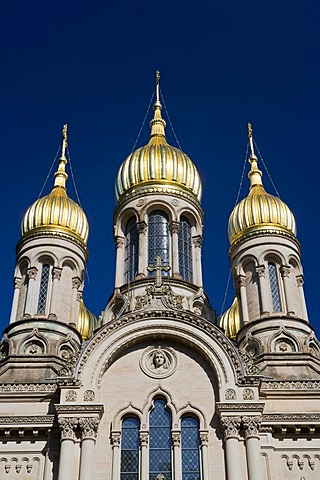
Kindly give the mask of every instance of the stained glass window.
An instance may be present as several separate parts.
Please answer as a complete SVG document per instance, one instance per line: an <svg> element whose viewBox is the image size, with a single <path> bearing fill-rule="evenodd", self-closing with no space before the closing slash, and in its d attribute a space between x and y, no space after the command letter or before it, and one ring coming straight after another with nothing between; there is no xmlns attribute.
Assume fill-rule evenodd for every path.
<svg viewBox="0 0 320 480"><path fill-rule="evenodd" d="M124 278L125 282L129 282L133 280L135 276L138 272L138 262L139 240L139 236L136 224L135 218L131 218L126 226L125 233L125 246L124 269Z"/></svg>
<svg viewBox="0 0 320 480"><path fill-rule="evenodd" d="M200 455L199 448L200 444L199 437L199 422L196 418L192 417L184 417L181 422L181 437L182 459L182 480L200 480Z"/></svg>
<svg viewBox="0 0 320 480"><path fill-rule="evenodd" d="M156 262L155 257L159 254L162 258L162 265L169 265L169 222L166 214L160 211L154 211L149 215L148 224L148 265L154 265ZM149 272L149 275L155 275L155 272ZM163 275L169 275L169 272L163 272Z"/></svg>
<svg viewBox="0 0 320 480"><path fill-rule="evenodd" d="M273 308L273 312L277 312L281 311L281 303L279 287L277 274L276 267L275 263L269 262L268 263L268 268L270 287L272 300Z"/></svg>
<svg viewBox="0 0 320 480"><path fill-rule="evenodd" d="M166 402L161 399L156 399L154 402L154 406L150 413L149 424L149 480L156 480L159 474L163 475L163 480L171 480L171 447L172 443L171 434L171 414L166 407Z"/></svg>
<svg viewBox="0 0 320 480"><path fill-rule="evenodd" d="M45 313L46 309L47 296L48 290L48 286L50 269L50 265L48 264L43 264L42 267L40 283L39 296L38 300L37 313L42 314L40 313Z"/></svg>
<svg viewBox="0 0 320 480"><path fill-rule="evenodd" d="M121 480L138 480L139 476L139 420L134 417L128 417L122 420L121 439L121 472L120 476Z"/></svg>
<svg viewBox="0 0 320 480"><path fill-rule="evenodd" d="M182 277L185 281L192 282L193 273L192 262L192 243L191 226L187 218L182 216L180 220L180 227L178 235L179 266L179 272Z"/></svg>

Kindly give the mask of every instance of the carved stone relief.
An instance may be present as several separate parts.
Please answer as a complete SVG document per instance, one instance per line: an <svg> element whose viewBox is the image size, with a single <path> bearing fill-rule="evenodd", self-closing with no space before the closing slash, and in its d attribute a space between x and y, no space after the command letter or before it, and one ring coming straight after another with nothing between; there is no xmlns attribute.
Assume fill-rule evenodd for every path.
<svg viewBox="0 0 320 480"><path fill-rule="evenodd" d="M229 388L229 389L226 390L225 395L225 400L235 400L236 398L236 393L234 389Z"/></svg>
<svg viewBox="0 0 320 480"><path fill-rule="evenodd" d="M243 394L243 400L253 400L254 398L254 393L252 389L248 388L245 388L247 389L244 389Z"/></svg>
<svg viewBox="0 0 320 480"><path fill-rule="evenodd" d="M40 355L44 354L44 346L40 341L36 340L33 340L26 343L23 350L23 353L27 355Z"/></svg>
<svg viewBox="0 0 320 480"><path fill-rule="evenodd" d="M177 365L177 358L175 353L173 349L168 347L155 346L151 346L144 351L140 360L140 366L143 372L147 375L154 378L164 378L169 376L173 374L176 369Z"/></svg>
<svg viewBox="0 0 320 480"><path fill-rule="evenodd" d="M66 392L65 401L68 402L75 402L77 399L77 392L74 390L70 390Z"/></svg>
<svg viewBox="0 0 320 480"><path fill-rule="evenodd" d="M84 393L83 400L88 402L92 402L95 401L95 395L94 391L90 390L86 390Z"/></svg>
<svg viewBox="0 0 320 480"><path fill-rule="evenodd" d="M0 478L10 480L17 477L18 474L20 478L30 478L25 476L25 474L32 474L32 478L38 478L38 473L40 462L40 457L36 456L29 457L25 455L22 456L18 455L14 457L10 457L2 456L0 460Z"/></svg>

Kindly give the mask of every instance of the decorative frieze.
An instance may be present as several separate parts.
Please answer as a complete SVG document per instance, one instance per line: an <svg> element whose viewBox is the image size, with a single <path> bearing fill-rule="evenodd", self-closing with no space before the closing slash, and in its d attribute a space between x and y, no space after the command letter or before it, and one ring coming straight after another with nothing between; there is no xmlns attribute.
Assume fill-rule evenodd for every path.
<svg viewBox="0 0 320 480"><path fill-rule="evenodd" d="M266 390L320 390L320 380L308 380L304 381L298 380L293 380L291 381L262 381L261 385L261 389Z"/></svg>

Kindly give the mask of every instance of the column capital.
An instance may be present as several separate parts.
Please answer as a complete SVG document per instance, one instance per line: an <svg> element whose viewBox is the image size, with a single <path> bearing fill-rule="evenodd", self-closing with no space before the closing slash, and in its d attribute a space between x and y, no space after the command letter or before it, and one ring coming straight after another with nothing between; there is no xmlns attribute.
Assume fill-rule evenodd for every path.
<svg viewBox="0 0 320 480"><path fill-rule="evenodd" d="M61 436L61 440L68 439L75 440L75 430L77 429L78 423L78 419L74 417L63 417L58 419L58 423L60 428Z"/></svg>
<svg viewBox="0 0 320 480"><path fill-rule="evenodd" d="M31 279L35 280L37 275L38 269L35 267L31 267L27 269L27 275L29 279Z"/></svg>
<svg viewBox="0 0 320 480"><path fill-rule="evenodd" d="M173 234L174 233L178 234L180 229L180 222L176 221L171 221L170 226L170 232Z"/></svg>
<svg viewBox="0 0 320 480"><path fill-rule="evenodd" d="M263 265L259 265L255 267L256 272L259 278L260 277L265 277L266 269L267 268Z"/></svg>
<svg viewBox="0 0 320 480"><path fill-rule="evenodd" d="M120 248L122 248L124 245L124 239L125 241L124 237L118 235L116 236L115 237L115 244L117 249Z"/></svg>
<svg viewBox="0 0 320 480"><path fill-rule="evenodd" d="M207 445L209 440L208 437L208 431L206 430L200 430L199 434L200 436L200 442L201 446Z"/></svg>
<svg viewBox="0 0 320 480"><path fill-rule="evenodd" d="M304 276L301 274L296 276L297 286L302 287L304 284Z"/></svg>
<svg viewBox="0 0 320 480"><path fill-rule="evenodd" d="M258 437L259 439L259 434L261 423L261 417L259 416L244 416L243 415L242 420L245 438Z"/></svg>
<svg viewBox="0 0 320 480"><path fill-rule="evenodd" d="M62 271L63 269L58 267L54 267L52 270L52 279L55 280L60 280L61 278Z"/></svg>
<svg viewBox="0 0 320 480"><path fill-rule="evenodd" d="M224 436L225 440L232 437L235 438L239 438L239 433L241 422L241 417L239 416L229 416L227 417L221 417L221 421L224 432Z"/></svg>
<svg viewBox="0 0 320 480"><path fill-rule="evenodd" d="M172 442L174 447L180 447L181 439L181 435L180 431L172 431Z"/></svg>
<svg viewBox="0 0 320 480"><path fill-rule="evenodd" d="M119 447L121 442L121 432L117 431L113 431L112 433L111 431L111 441L112 447Z"/></svg>
<svg viewBox="0 0 320 480"><path fill-rule="evenodd" d="M280 268L280 272L283 278L288 277L289 277L291 269L291 266L287 266L283 265Z"/></svg>
<svg viewBox="0 0 320 480"><path fill-rule="evenodd" d="M197 236L192 237L193 243L196 248L200 248L202 247L203 237L201 235L197 235Z"/></svg>
<svg viewBox="0 0 320 480"><path fill-rule="evenodd" d="M81 434L81 438L82 440L87 439L96 439L97 435L98 428L100 420L96 417L86 417L82 418L79 418L79 423Z"/></svg>
<svg viewBox="0 0 320 480"><path fill-rule="evenodd" d="M74 289L78 290L80 287L82 283L80 278L78 277L73 277L72 280L72 289Z"/></svg>
<svg viewBox="0 0 320 480"><path fill-rule="evenodd" d="M18 277L14 277L14 289L20 289L22 285L22 278L17 276Z"/></svg>
<svg viewBox="0 0 320 480"><path fill-rule="evenodd" d="M136 227L139 234L145 234L147 227L147 225L145 221L141 221L136 223Z"/></svg>
<svg viewBox="0 0 320 480"><path fill-rule="evenodd" d="M247 283L246 276L241 274L236 277L237 284L241 289L241 287L245 287Z"/></svg>
<svg viewBox="0 0 320 480"><path fill-rule="evenodd" d="M140 445L143 446L148 446L149 438L149 433L147 432L140 432Z"/></svg>

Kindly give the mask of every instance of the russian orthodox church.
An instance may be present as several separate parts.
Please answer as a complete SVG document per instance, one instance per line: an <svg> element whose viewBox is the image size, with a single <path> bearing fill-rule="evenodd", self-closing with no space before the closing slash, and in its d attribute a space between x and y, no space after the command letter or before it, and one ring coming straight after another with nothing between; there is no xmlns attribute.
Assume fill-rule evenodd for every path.
<svg viewBox="0 0 320 480"><path fill-rule="evenodd" d="M285 202L265 191L255 152L252 130L249 125L250 166L248 195L236 205L229 218L230 259L235 295L233 304L219 319L203 288L201 257L203 229L203 212L201 206L201 180L195 165L187 155L167 142L157 75L155 103L149 142L129 155L120 167L116 182L116 204L114 212L114 234L116 253L115 288L100 318L96 318L85 306L82 298L87 258L88 221L82 208L67 195L67 131L64 127L60 160L52 191L29 207L22 221L21 237L17 244L14 289L10 322L3 334L0 350L0 479L11 480L315 480L320 478L320 345L309 322L303 288L303 272L294 216Z"/></svg>

